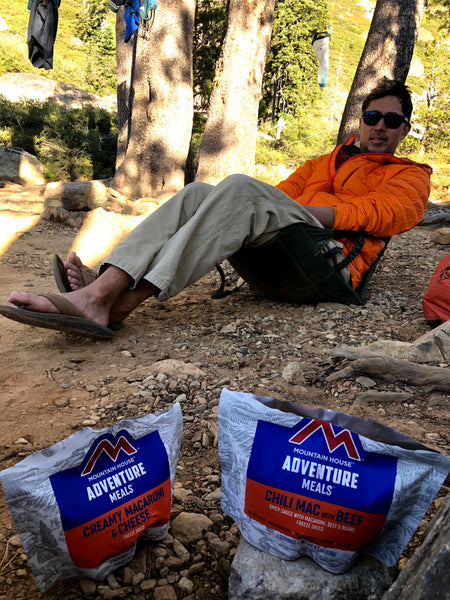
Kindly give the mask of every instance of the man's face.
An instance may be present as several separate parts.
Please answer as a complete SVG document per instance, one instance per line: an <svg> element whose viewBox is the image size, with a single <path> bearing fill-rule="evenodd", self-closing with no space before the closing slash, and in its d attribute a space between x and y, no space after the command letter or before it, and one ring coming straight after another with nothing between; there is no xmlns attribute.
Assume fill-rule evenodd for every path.
<svg viewBox="0 0 450 600"><path fill-rule="evenodd" d="M360 145L360 150L364 153L370 152L394 154L399 142L407 135L411 128L409 123L403 122L398 129L391 129L387 128L383 118L376 125L370 126L365 124L361 117L359 123ZM403 115L401 104L399 99L395 96L387 96L371 101L366 111L378 111L383 114L392 113Z"/></svg>

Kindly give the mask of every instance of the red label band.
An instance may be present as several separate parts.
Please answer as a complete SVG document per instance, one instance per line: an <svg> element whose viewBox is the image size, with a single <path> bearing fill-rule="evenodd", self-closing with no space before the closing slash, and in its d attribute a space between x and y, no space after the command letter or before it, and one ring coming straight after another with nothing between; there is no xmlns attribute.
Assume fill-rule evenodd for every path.
<svg viewBox="0 0 450 600"><path fill-rule="evenodd" d="M65 536L70 556L75 566L83 568L96 568L108 559L126 552L133 547L138 537L150 526L155 527L163 526L169 522L171 505L171 490L170 479L159 486L149 491L82 525L66 531Z"/></svg>
<svg viewBox="0 0 450 600"><path fill-rule="evenodd" d="M255 520L294 539L305 539L320 546L340 549L348 551L358 551L376 537L382 528L386 519L386 515L363 512L320 500L270 487L247 479L245 503L245 513Z"/></svg>

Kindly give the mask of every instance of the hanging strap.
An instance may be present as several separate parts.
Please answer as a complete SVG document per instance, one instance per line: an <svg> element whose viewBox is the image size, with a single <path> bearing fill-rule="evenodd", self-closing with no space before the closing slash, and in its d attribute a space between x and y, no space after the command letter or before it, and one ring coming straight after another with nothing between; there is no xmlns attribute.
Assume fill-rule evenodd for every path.
<svg viewBox="0 0 450 600"><path fill-rule="evenodd" d="M352 249L344 259L334 266L335 270L339 272L349 265L354 259L358 255L365 243L365 239L364 235L360 235Z"/></svg>
<svg viewBox="0 0 450 600"><path fill-rule="evenodd" d="M216 268L221 278L221 282L219 287L211 296L212 299L220 299L229 296L229 295L238 291L242 288L245 282L242 278L239 278L237 283L235 287L229 290L225 291L226 279L223 269L220 265L216 265Z"/></svg>

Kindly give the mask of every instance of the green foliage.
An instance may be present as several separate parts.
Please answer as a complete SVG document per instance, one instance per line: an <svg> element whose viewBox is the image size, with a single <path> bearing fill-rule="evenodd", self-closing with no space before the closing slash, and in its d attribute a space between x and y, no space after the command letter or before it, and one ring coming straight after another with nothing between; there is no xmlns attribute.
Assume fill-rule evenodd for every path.
<svg viewBox="0 0 450 600"><path fill-rule="evenodd" d="M78 36L86 45L87 58L85 68L85 80L88 87L96 93L102 93L115 84L115 34L111 23L108 19L109 12L108 7L108 0L98 0L94 2L84 0L83 7L78 14L78 20L75 27L75 31Z"/></svg>
<svg viewBox="0 0 450 600"><path fill-rule="evenodd" d="M0 143L11 146L20 147L34 155L43 163L45 176L50 181L59 180L96 179L110 177L114 172L117 134L116 116L104 110L89 106L81 109L67 111L62 109L53 102L40 102L30 101L23 103L13 103L0 96Z"/></svg>
<svg viewBox="0 0 450 600"><path fill-rule="evenodd" d="M208 107L215 71L215 66L220 54L226 31L226 0L198 0L194 28L193 47L194 93L196 109L204 110Z"/></svg>
<svg viewBox="0 0 450 600"><path fill-rule="evenodd" d="M23 72L27 70L29 62L24 47L20 47L17 43L17 40L4 32L0 32L0 76L8 73Z"/></svg>
<svg viewBox="0 0 450 600"><path fill-rule="evenodd" d="M326 0L281 0L277 3L275 11L271 44L265 73L263 99L260 115L263 119L271 115L273 120L281 113L295 113L307 102L319 94L317 87L311 85L311 81L317 81L317 71L318 63L312 48L312 40L314 33L325 30L327 25L328 13Z"/></svg>

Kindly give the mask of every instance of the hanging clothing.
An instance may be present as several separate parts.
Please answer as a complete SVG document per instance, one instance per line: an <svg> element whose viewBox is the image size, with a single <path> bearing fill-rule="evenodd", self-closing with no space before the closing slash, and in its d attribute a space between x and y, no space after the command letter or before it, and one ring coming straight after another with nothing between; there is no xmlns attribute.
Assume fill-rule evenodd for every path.
<svg viewBox="0 0 450 600"><path fill-rule="evenodd" d="M30 62L37 68L44 68L48 70L53 68L53 48L57 33L58 19L58 8L60 4L60 0L33 0L31 5L29 21L27 33L28 55Z"/></svg>
<svg viewBox="0 0 450 600"><path fill-rule="evenodd" d="M130 39L132 35L136 32L139 27L140 19L139 11L140 7L140 0L128 0L125 2L124 15L124 19L126 27L125 32L125 37L124 41L127 43Z"/></svg>

